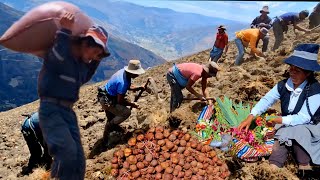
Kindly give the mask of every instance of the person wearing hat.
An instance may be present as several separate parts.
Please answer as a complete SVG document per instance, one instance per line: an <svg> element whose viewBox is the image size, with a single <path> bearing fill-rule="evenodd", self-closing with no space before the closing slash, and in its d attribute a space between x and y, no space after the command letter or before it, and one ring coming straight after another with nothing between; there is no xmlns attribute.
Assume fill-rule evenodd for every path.
<svg viewBox="0 0 320 180"><path fill-rule="evenodd" d="M301 22L310 15L308 10L304 10L299 13L291 12L286 13L279 16L274 19L272 24L274 36L275 36L275 42L272 50L274 51L278 49L282 42L284 38L283 32L287 32L288 28L289 25L293 25L294 29L294 33L296 34L296 29L300 31L302 31L306 33L311 31L309 29L305 29L297 24Z"/></svg>
<svg viewBox="0 0 320 180"><path fill-rule="evenodd" d="M48 146L49 153L54 158L51 170L51 177L54 179L84 179L86 164L76 115L72 108L74 103L79 99L79 93L80 87L91 79L102 59L110 55L109 51L107 47L108 33L101 27L92 27L86 31L84 35L77 37L72 36L71 30L75 20L74 14L67 12L60 19L61 29L57 31L55 42L53 46L45 56L38 80L38 92L40 100L39 115L39 122L43 137Z"/></svg>
<svg viewBox="0 0 320 180"><path fill-rule="evenodd" d="M251 24L251 28L261 28L263 27L268 29L268 31L271 27L271 23L272 19L268 16L269 12L269 10L268 6L263 6L263 7L260 11L261 15L256 17L252 22ZM268 47L269 41L270 36L266 36L262 39L263 43L262 52L266 52ZM256 48L258 46L259 40L258 40L256 44Z"/></svg>
<svg viewBox="0 0 320 180"><path fill-rule="evenodd" d="M221 24L218 28L218 31L216 35L216 39L213 47L210 53L210 61L212 61L217 62L220 58L222 56L223 52L226 54L228 50L228 36L226 32L226 27L222 25ZM224 50L225 49L225 52Z"/></svg>
<svg viewBox="0 0 320 180"><path fill-rule="evenodd" d="M205 65L201 65L196 63L188 63L174 64L172 68L170 68L167 74L167 80L171 88L170 112L172 112L180 106L182 102L183 98L182 89L186 88L189 92L195 95L199 100L203 100L207 101L205 97L208 97L208 93L206 89L207 87L207 79L211 77L216 77L217 73L221 69L218 64L212 61ZM202 94L195 91L192 86L201 77ZM211 100L208 100L208 103L211 104Z"/></svg>
<svg viewBox="0 0 320 180"><path fill-rule="evenodd" d="M256 29L248 29L240 31L235 33L236 35L235 43L238 49L238 54L235 61L235 65L239 65L242 63L244 54L245 52L244 47L246 47L249 43L250 45L251 51L250 55L255 55L255 54L261 57L265 57L265 55L255 47L259 39L263 39L264 37L268 35L268 29L264 28Z"/></svg>
<svg viewBox="0 0 320 180"><path fill-rule="evenodd" d="M248 129L255 116L260 115L280 99L282 116L280 116L270 120L273 124L276 124L275 143L269 161L273 168L283 167L286 160L289 147L293 146L293 151L296 159L299 164L299 175L305 175L312 172L311 170L310 163L320 164L320 108L320 85L314 76L314 71L320 71L320 66L317 62L319 48L319 44L300 44L296 46L292 55L283 61L289 65L289 73L290 77L279 82L257 103L251 111L250 115L239 125L239 129Z"/></svg>
<svg viewBox="0 0 320 180"><path fill-rule="evenodd" d="M135 87L131 85L131 80L146 72L143 69L139 60L130 60L128 65L118 71L114 74L112 76L109 80L104 87L100 87L100 93L98 93L98 99L107 116L107 123L106 123L103 135L103 141L105 145L108 145L108 141L109 131L127 119L131 114L131 110L127 106L135 108L139 108L138 104L128 101L125 97L128 90L134 91L143 90L144 88L143 86Z"/></svg>
<svg viewBox="0 0 320 180"><path fill-rule="evenodd" d="M315 28L316 27L320 25L320 3L318 3L314 8L312 13L310 14L309 19L309 29Z"/></svg>

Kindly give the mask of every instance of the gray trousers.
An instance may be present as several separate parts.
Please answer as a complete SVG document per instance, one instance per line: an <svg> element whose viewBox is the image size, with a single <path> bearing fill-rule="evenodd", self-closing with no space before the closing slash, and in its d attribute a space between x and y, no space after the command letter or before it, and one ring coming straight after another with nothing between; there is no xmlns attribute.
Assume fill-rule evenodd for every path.
<svg viewBox="0 0 320 180"><path fill-rule="evenodd" d="M86 165L84 153L82 146L78 124L76 115L72 109L51 103L47 102L40 102L39 115L39 121L43 136L48 146L49 153L53 158L53 162L51 170L51 177L56 178L62 180L80 180L84 179L85 173L85 169Z"/></svg>
<svg viewBox="0 0 320 180"><path fill-rule="evenodd" d="M283 32L283 28L280 21L279 20L275 20L273 23L273 30L275 38L275 42L272 50L274 51L278 49L284 38Z"/></svg>
<svg viewBox="0 0 320 180"><path fill-rule="evenodd" d="M273 146L272 153L269 159L269 161L270 163L278 166L279 167L283 167L285 162L287 159L288 152L288 148L284 143L280 145L279 141L277 140L275 140L275 142ZM294 152L295 158L299 164L300 165L308 165L311 161L311 159L309 155L297 142L293 142L292 146Z"/></svg>
<svg viewBox="0 0 320 180"><path fill-rule="evenodd" d="M121 123L130 117L131 113L131 111L128 107L119 104L111 105L106 102L104 97L99 97L99 101L101 105L105 111L108 120L106 123L103 135L103 139L106 140L108 139L108 136L111 128L115 125L117 125Z"/></svg>
<svg viewBox="0 0 320 180"><path fill-rule="evenodd" d="M178 83L174 76L171 72L168 72L167 75L167 80L171 88L171 92L170 109L170 113L172 112L180 106L183 100L182 88Z"/></svg>
<svg viewBox="0 0 320 180"><path fill-rule="evenodd" d="M261 40L263 41L262 52L266 52L268 48L268 47L270 36L266 36ZM256 44L256 48L258 46L259 40L258 40Z"/></svg>

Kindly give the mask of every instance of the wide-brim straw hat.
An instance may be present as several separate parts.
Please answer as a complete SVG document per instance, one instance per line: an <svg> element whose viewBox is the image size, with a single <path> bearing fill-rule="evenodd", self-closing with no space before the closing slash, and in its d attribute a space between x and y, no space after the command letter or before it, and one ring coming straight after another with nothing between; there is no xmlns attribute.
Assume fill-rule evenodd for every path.
<svg viewBox="0 0 320 180"><path fill-rule="evenodd" d="M139 75L145 73L145 71L142 67L140 61L141 60L130 60L128 66L126 66L124 67L125 71L130 73L133 74Z"/></svg>
<svg viewBox="0 0 320 180"><path fill-rule="evenodd" d="M263 7L260 11L260 13L264 12L268 14L271 13L269 11L269 7L267 6L263 6Z"/></svg>
<svg viewBox="0 0 320 180"><path fill-rule="evenodd" d="M213 77L211 76L216 76L217 72L221 70L221 68L216 62L212 61L208 63L209 64L203 65L203 67L204 71L208 73L209 75L209 76Z"/></svg>

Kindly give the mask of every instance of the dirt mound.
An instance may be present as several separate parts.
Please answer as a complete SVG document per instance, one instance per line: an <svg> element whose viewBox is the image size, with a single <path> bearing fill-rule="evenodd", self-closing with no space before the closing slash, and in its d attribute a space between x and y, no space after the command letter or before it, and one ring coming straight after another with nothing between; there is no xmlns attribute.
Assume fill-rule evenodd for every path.
<svg viewBox="0 0 320 180"><path fill-rule="evenodd" d="M306 35L295 38L291 29L290 29L281 47L275 52L268 52L268 58L260 58L250 57L246 53L243 65L236 67L234 65L235 57L237 53L237 49L233 41L230 43L229 52L226 56L222 58L223 63L220 64L223 70L217 78L210 78L208 85L208 91L211 96L217 97L222 95L226 95L235 100L249 102L257 101L273 87L277 82L285 77L287 66L282 63L282 60L288 56L293 51L293 47L298 43L320 43L320 34L314 34ZM151 68L143 75L135 80L132 84L144 84L149 76L154 78L158 87L162 92L159 92L160 99L146 92L144 92L138 102L142 110L133 110L132 114L129 119L120 125L125 131L132 132L135 128L148 129L149 126L153 127L159 124L164 125L168 124L168 119L175 119L181 121L181 126L185 128L192 129L200 112L204 105L198 101L187 101L182 104L181 108L169 115L170 88L166 79L166 72L174 63L168 62L163 65ZM87 160L87 165L86 178L91 179L107 179L111 177L107 176L111 169L110 162L113 153L117 147L97 153L92 153L97 142L101 138L106 121L105 114L97 100L97 87L105 84L106 81L95 84L89 85L82 88L80 94L80 99L76 104L74 108L78 117L84 150L87 156L92 155L93 158ZM29 154L26 144L20 131L20 126L23 118L20 114L36 111L38 106L38 101L6 112L0 113L0 119L1 125L0 132L1 136L0 141L0 178L11 179L17 179L16 175L27 162ZM274 177L274 179L295 179L293 171L286 169L278 173L272 172L265 168L263 163L240 164L236 166L232 160L234 167L232 172L234 178L243 179L269 179ZM206 63L209 55L209 50L177 60L177 63L184 62L189 62ZM200 82L196 82L195 88L198 92L202 92ZM271 40L269 50L273 45L274 39L271 31ZM135 94L130 93L128 98L133 99ZM183 93L185 96L189 94L185 89ZM303 24L306 28L307 23ZM276 108L279 110L279 104Z"/></svg>

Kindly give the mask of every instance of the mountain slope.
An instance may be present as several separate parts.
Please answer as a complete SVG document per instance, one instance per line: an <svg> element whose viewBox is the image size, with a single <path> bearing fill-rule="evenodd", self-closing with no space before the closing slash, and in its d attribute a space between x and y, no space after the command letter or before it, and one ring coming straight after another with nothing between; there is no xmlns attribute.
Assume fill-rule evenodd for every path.
<svg viewBox="0 0 320 180"><path fill-rule="evenodd" d="M10 51L0 46L0 57L0 111L7 110L20 105L36 100L38 97L36 89L37 87L37 76L41 66L40 61L35 56ZM152 66L161 64L165 62L163 58L139 46L122 40L114 36L110 32L110 37L108 45L112 55L102 62L92 80L94 82L101 81L108 78L118 69L126 65L130 59L140 59L143 67L147 68ZM23 13L1 3L0 4L0 17L7 17L5 18L0 18L0 34L2 34L17 20L23 15Z"/></svg>
<svg viewBox="0 0 320 180"><path fill-rule="evenodd" d="M237 49L233 41L231 42L229 52L226 57L222 58L223 63L219 63L223 67L223 71L219 73L218 78L210 78L208 85L208 91L211 96L217 97L222 95L226 95L237 101L253 102L258 100L276 84L280 80L284 78L285 70L289 67L281 62L293 52L293 47L299 43L320 43L320 34L315 34L307 35L295 38L292 29L290 28L280 49L275 52L269 52L267 58L250 58L246 53L244 64L237 67L234 66L234 61L237 53ZM140 128L161 124L166 125L168 117L182 119L182 127L192 129L201 110L204 105L196 101L186 101L182 104L181 108L171 115L169 115L170 88L166 80L166 73L173 63L167 62L165 64L151 68L143 75L135 80L132 84L142 84L146 82L148 76L152 76L161 90L159 94L162 100L158 100L152 95L144 93L138 102L142 110L133 110L131 117L120 125L129 131ZM19 130L21 122L23 119L19 114L36 111L38 106L38 102L34 102L9 111L0 113L0 120L1 124L0 133L2 138L0 138L0 178L13 179L18 179L14 176L21 170L21 166L25 164L29 153L21 134ZM86 86L81 89L80 95L80 99L74 107L78 117L81 135L84 148L86 155L89 155L94 145L102 136L104 126L106 122L104 113L96 99L96 88L106 82L106 81ZM293 171L294 164L290 163L288 169L284 169L280 171L272 171L264 164L257 163L237 164L229 159L229 169L233 169L231 179L297 179ZM96 155L93 159L87 159L86 179L105 179L109 178L108 173L111 163L112 154L116 148L114 148ZM205 63L210 51L208 50L181 59L176 63L189 62ZM196 91L201 92L201 87L200 82L196 82L195 87ZM272 31L270 45L273 45L274 41ZM128 98L133 99L134 94L130 93ZM35 173L30 179L34 179L38 175ZM190 94L184 89L183 94L185 95ZM259 48L262 46L260 41ZM308 24L302 24L306 27ZM279 108L278 104L275 108Z"/></svg>
<svg viewBox="0 0 320 180"><path fill-rule="evenodd" d="M90 1L84 0L66 0L77 5L91 16L96 18L100 22L104 23L109 31L116 36L152 51L168 60L176 59L192 53L198 52L209 48L213 46L217 26L223 24L227 26L229 34L232 36L236 30L249 26L237 21L233 21L221 18L216 18L190 13L183 13L164 8L146 7L123 1L99 0ZM9 3L18 9L26 11L35 6L48 1L49 0L3 0L1 1ZM195 41L190 41L190 39L198 39Z"/></svg>

